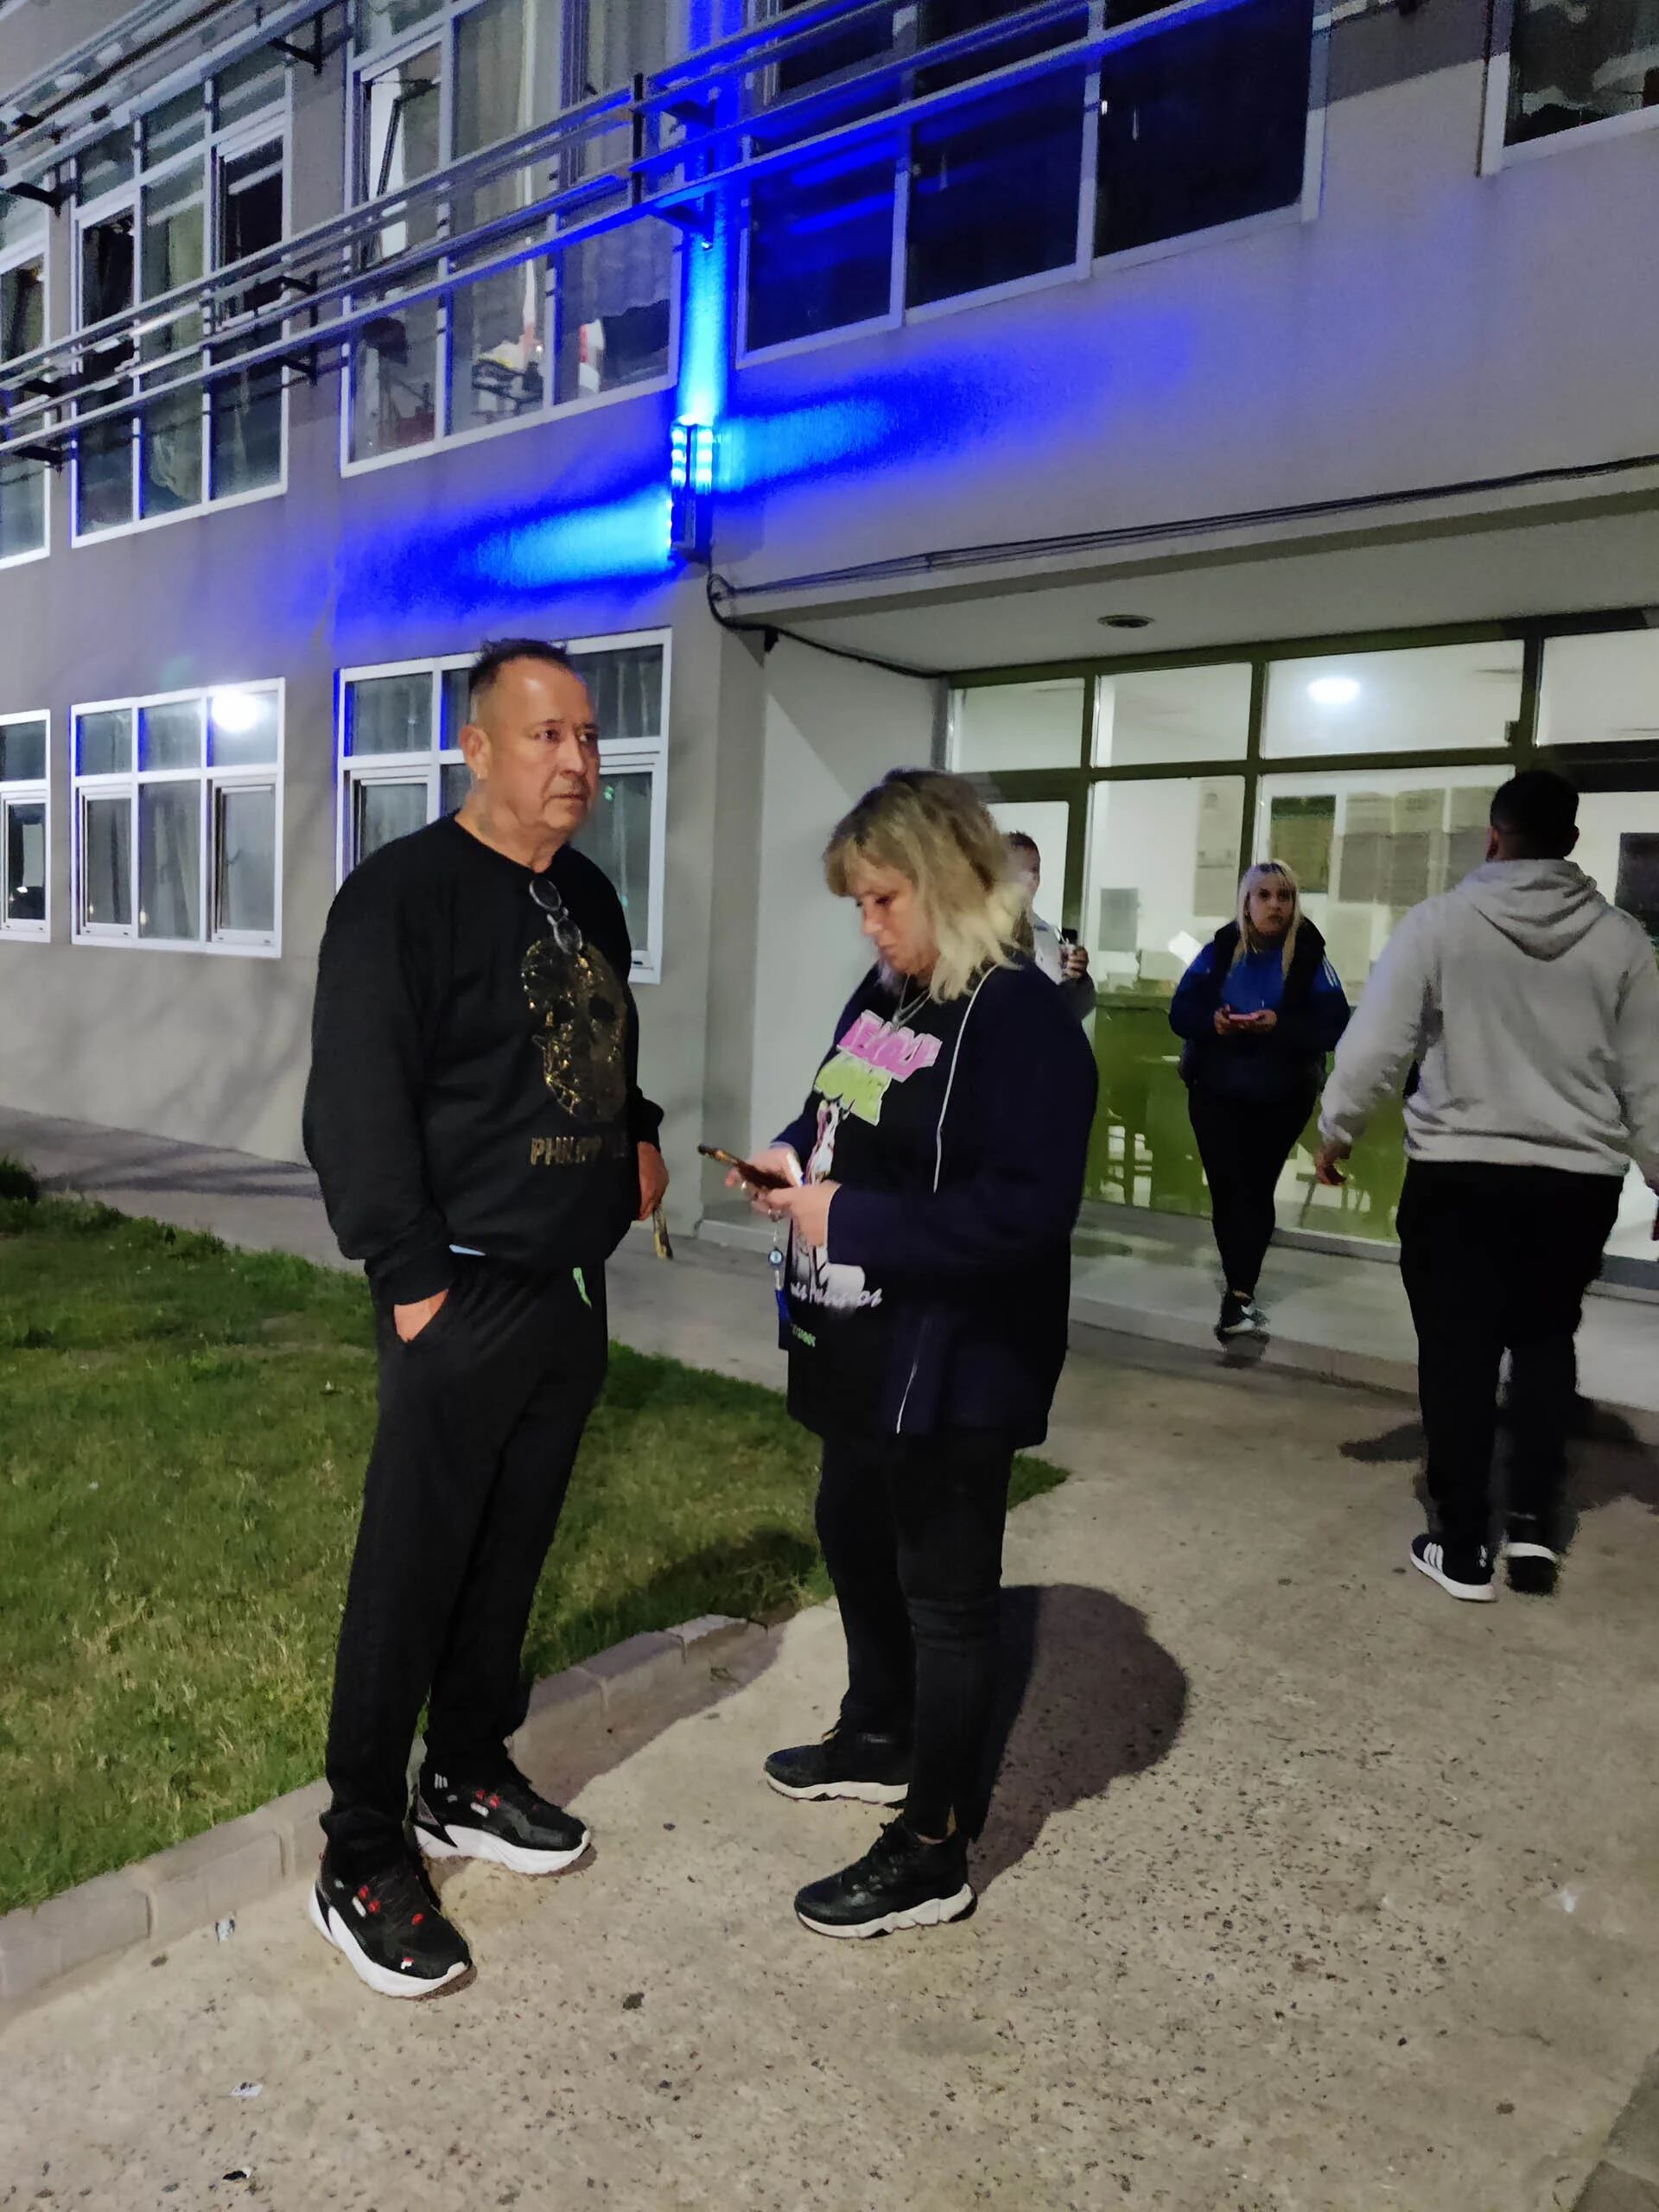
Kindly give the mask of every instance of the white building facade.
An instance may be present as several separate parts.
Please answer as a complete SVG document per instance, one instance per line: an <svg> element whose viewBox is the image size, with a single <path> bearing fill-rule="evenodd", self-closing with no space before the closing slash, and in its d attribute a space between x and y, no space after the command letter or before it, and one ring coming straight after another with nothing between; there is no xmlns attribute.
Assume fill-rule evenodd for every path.
<svg viewBox="0 0 1659 2212"><path fill-rule="evenodd" d="M1659 0L1337 0L1035 1L370 0L331 8L54 3L0 10L0 1096L15 1106L295 1158L316 950L332 891L360 855L460 801L458 676L482 639L531 632L570 643L591 676L605 733L604 803L586 838L622 889L634 936L647 1084L664 1103L678 1222L715 1199L694 1146L762 1142L794 1107L861 956L854 920L823 891L817 858L836 816L889 766L949 760L1043 847L1046 909L1091 948L1103 1096L1090 1179L1096 1203L1193 1212L1204 1204L1165 1014L1181 963L1230 910L1240 867L1273 852L1295 865L1353 995L1399 914L1470 861L1491 790L1522 762L1556 760L1584 786L1585 864L1659 935ZM1379 1128L1345 1193L1315 1192L1304 1152L1281 1190L1284 1225L1386 1243L1399 1174L1395 1131ZM1648 1220L1635 1193L1615 1247L1641 1280Z"/></svg>

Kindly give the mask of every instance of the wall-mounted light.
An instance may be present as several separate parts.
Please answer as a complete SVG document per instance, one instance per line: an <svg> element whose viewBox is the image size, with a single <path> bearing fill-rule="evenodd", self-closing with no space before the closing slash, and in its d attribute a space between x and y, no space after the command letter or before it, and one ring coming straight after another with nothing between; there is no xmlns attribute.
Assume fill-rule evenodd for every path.
<svg viewBox="0 0 1659 2212"><path fill-rule="evenodd" d="M710 557L713 493L715 480L715 432L711 425L683 421L674 423L670 436L671 549L679 558L706 563Z"/></svg>
<svg viewBox="0 0 1659 2212"><path fill-rule="evenodd" d="M1352 704L1359 695L1362 687L1357 679L1345 676L1327 676L1315 678L1307 684L1307 696L1317 705L1325 708L1340 708Z"/></svg>

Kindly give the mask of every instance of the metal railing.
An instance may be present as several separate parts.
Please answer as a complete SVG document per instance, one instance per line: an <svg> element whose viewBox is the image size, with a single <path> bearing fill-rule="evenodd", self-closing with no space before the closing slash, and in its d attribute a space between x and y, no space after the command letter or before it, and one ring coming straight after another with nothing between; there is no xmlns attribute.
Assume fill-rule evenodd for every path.
<svg viewBox="0 0 1659 2212"><path fill-rule="evenodd" d="M1249 7L1254 0L1178 0L1129 23L1068 38L1080 0L1042 0L974 29L901 52L878 53L826 83L776 98L767 73L830 34L898 13L905 0L822 0L739 33L607 94L226 266L19 357L0 367L0 450L59 461L82 432L271 365L302 369L308 378L337 369L367 325L645 219L668 222L695 237L710 237L719 202L759 179L867 141L895 143L910 126L1065 71L1082 72L1173 28ZM449 227L454 201L505 178L546 168L551 181L513 207L456 231ZM584 145L627 130L628 156L589 175L577 174ZM191 341L146 354L143 344L199 317ZM1007 63L996 52L1049 31L1058 42ZM398 226L430 229L420 242L383 251L384 233ZM918 92L916 75L944 68L957 80ZM255 287L274 294L257 308L240 304ZM868 113L872 94L891 99Z"/></svg>

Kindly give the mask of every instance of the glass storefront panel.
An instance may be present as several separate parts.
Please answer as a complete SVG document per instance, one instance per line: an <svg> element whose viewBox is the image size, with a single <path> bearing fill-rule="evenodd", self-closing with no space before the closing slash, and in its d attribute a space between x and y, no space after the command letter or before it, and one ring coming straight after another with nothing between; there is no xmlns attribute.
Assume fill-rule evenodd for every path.
<svg viewBox="0 0 1659 2212"><path fill-rule="evenodd" d="M1259 793L1254 845L1255 858L1282 858L1301 883L1305 910L1326 938L1328 956L1354 1006L1388 939L1410 907L1451 887L1484 858L1490 802L1504 771L1452 766L1393 772L1325 771L1266 778ZM1311 1121L1280 1182L1277 1207L1281 1226L1380 1240L1391 1240L1404 1166L1402 1110L1398 1101L1378 1110L1354 1154L1345 1185L1336 1190L1316 1185L1312 1173L1317 1128Z"/></svg>
<svg viewBox="0 0 1659 2212"><path fill-rule="evenodd" d="M1060 925L1065 880L1071 842L1072 809L1064 798L1014 801L990 800L989 810L1006 836L1017 832L1034 841L1039 855L1039 886L1034 903L1034 912L1058 928Z"/></svg>
<svg viewBox="0 0 1659 2212"><path fill-rule="evenodd" d="M1522 646L1518 639L1488 643L1427 646L1376 652L1339 653L1278 662L1269 674L1262 750L1268 758L1496 749L1510 743L1521 713Z"/></svg>
<svg viewBox="0 0 1659 2212"><path fill-rule="evenodd" d="M1599 743L1659 743L1659 631L1637 631L1553 638L1543 645L1537 741L1541 748Z"/></svg>
<svg viewBox="0 0 1659 2212"><path fill-rule="evenodd" d="M1093 1040L1100 1077L1100 1099L1088 1163L1086 1192L1097 1199L1199 1216L1208 1208L1179 1073L1179 1044L1168 1024L1169 1002L1184 969L1236 908L1244 798L1243 777L1148 780L1095 787L1081 930L1098 992Z"/></svg>
<svg viewBox="0 0 1659 2212"><path fill-rule="evenodd" d="M956 694L953 717L953 765L960 772L1011 772L1080 766L1087 683L1077 677L972 688Z"/></svg>
<svg viewBox="0 0 1659 2212"><path fill-rule="evenodd" d="M1608 898L1641 921L1659 955L1659 791L1586 792L1581 796L1579 812L1580 843L1573 857ZM1653 1264L1657 1249L1654 1242L1655 1199L1640 1173L1633 1165L1626 1178L1618 1220L1606 1248L1611 1257ZM1601 644L1623 644L1623 639L1601 639Z"/></svg>
<svg viewBox="0 0 1659 2212"><path fill-rule="evenodd" d="M1252 673L1247 664L1103 674L1097 681L1094 755L1096 766L1117 768L1170 763L1243 759L1247 750Z"/></svg>
<svg viewBox="0 0 1659 2212"><path fill-rule="evenodd" d="M953 762L984 790L1000 826L1033 836L1044 856L1039 912L1060 922L1069 855L1081 868L1081 928L1097 995L1090 1029L1102 1089L1088 1167L1087 1196L1097 1201L1207 1217L1209 1200L1191 1130L1168 1005L1184 969L1233 912L1243 861L1278 857L1295 871L1351 1004L1357 1005L1388 939L1413 906L1449 889L1484 861L1492 793L1522 763L1522 640L1299 656L1267 666L1259 754L1250 753L1251 662L1154 670L1102 668L1093 679L1090 752L1080 773L1077 743L1091 679L1067 674L965 688L953 698ZM1631 781L1659 780L1659 630L1618 629L1542 641L1535 738L1539 748L1646 744L1655 768L1633 750ZM1391 1243L1404 1170L1402 1103L1396 1101L1376 1113L1340 1190L1313 1182L1316 1126L1311 1122L1286 1169L1277 1196L1281 1230ZM1643 920L1659 957L1659 788L1584 793L1578 859L1609 898ZM1654 1271L1653 1198L1633 1169L1609 1255ZM1345 764L1357 755L1421 754L1421 765L1382 770ZM1193 773L1192 767L1233 761L1237 772ZM1458 760L1476 749L1514 759ZM1256 780L1246 824L1247 777Z"/></svg>

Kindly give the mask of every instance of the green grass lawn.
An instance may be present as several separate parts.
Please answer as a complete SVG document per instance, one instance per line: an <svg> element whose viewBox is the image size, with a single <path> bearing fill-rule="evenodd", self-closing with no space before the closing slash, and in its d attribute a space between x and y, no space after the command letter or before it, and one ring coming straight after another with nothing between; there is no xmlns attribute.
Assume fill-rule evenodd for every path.
<svg viewBox="0 0 1659 2212"><path fill-rule="evenodd" d="M308 1782L321 1772L331 1666L375 1398L371 1316L361 1281L294 1258L232 1250L214 1240L74 1201L0 1197L0 1911L41 1899ZM771 1392L615 1347L607 1393L591 1426L533 1618L525 1657L534 1675L554 1672L626 1636L713 1611L748 1614L829 1593L810 1523L816 1448ZM1016 1468L1016 1499L1053 1486L1060 1471L1027 1458Z"/></svg>

